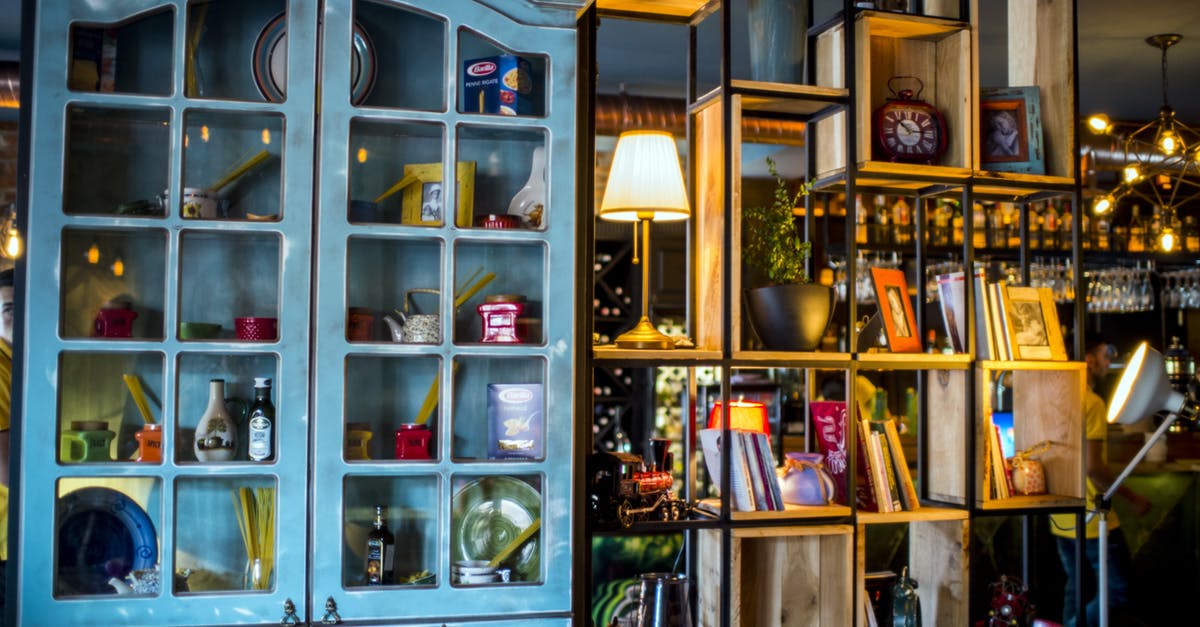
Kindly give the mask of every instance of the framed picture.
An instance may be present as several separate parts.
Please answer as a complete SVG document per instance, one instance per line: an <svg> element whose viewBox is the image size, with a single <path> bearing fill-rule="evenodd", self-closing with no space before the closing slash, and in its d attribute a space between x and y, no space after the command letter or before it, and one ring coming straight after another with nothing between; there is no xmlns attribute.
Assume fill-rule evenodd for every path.
<svg viewBox="0 0 1200 627"><path fill-rule="evenodd" d="M897 269L872 267L871 272L879 307L880 315L885 327L889 345L891 352L921 352L921 341L911 300L908 296L907 284L903 271Z"/></svg>
<svg viewBox="0 0 1200 627"><path fill-rule="evenodd" d="M987 170L1039 174L1045 173L1040 106L1040 93L1038 87L1012 87L1008 88L985 88L981 90L980 105L980 153L982 167Z"/></svg>
<svg viewBox="0 0 1200 627"><path fill-rule="evenodd" d="M1028 360L1066 360L1066 350L1058 320L1053 294L1049 288L1006 286L1004 308L1007 325L1007 333L1013 358Z"/></svg>
<svg viewBox="0 0 1200 627"><path fill-rule="evenodd" d="M403 190L401 224L429 226L442 226L446 220L444 183L441 163L404 165L405 178L413 177L412 182ZM455 213L455 223L460 226L471 226L473 219L473 209L475 162L471 161L463 161L457 163L456 174L457 205Z"/></svg>

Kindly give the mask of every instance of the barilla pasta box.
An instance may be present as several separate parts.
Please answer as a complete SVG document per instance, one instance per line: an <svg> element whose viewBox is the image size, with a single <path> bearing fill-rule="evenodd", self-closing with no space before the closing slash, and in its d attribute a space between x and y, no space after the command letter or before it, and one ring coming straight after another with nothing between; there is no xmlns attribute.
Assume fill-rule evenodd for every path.
<svg viewBox="0 0 1200 627"><path fill-rule="evenodd" d="M488 113L506 115L538 115L541 103L535 87L531 64L527 59L513 55L500 55L464 61L463 81L463 112Z"/></svg>
<svg viewBox="0 0 1200 627"><path fill-rule="evenodd" d="M489 431L489 459L543 459L544 445L543 385L539 383L524 383L520 384L488 384L487 408Z"/></svg>

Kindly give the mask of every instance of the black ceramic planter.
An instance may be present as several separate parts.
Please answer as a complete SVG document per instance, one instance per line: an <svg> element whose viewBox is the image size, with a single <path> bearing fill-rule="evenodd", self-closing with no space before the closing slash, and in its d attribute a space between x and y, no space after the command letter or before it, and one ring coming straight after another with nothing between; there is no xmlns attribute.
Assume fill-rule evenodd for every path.
<svg viewBox="0 0 1200 627"><path fill-rule="evenodd" d="M831 319L835 304L834 291L831 287L810 283L773 286L749 289L745 291L747 310L753 329L765 347L772 350L811 351L817 348Z"/></svg>

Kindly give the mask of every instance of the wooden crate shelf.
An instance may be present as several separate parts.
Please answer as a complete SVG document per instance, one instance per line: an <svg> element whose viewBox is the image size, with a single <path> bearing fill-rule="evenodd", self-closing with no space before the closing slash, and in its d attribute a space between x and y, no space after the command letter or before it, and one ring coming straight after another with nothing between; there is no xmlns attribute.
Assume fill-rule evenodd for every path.
<svg viewBox="0 0 1200 627"><path fill-rule="evenodd" d="M970 534L968 517L963 513L937 517L896 521L907 524L909 553L907 557L908 575L918 582L922 608L922 616L926 625L969 625L967 598L969 594L969 548ZM869 571L871 565L866 564L866 545L871 523L864 523L860 513L856 549L856 585L858 590L865 590L865 573ZM866 625L864 612L860 611L856 613L859 625Z"/></svg>
<svg viewBox="0 0 1200 627"><path fill-rule="evenodd" d="M698 625L721 625L720 584L722 569L728 569L730 580L730 623L733 627L786 624L851 625L854 528L849 525L813 525L807 526L734 528L729 530L731 546L729 562L722 560L722 530L707 529L700 531L698 602L699 608Z"/></svg>

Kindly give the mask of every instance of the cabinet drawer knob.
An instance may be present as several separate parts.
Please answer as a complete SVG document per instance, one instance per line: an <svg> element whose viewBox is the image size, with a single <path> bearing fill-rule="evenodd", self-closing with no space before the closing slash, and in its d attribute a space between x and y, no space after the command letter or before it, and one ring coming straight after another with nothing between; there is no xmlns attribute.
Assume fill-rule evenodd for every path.
<svg viewBox="0 0 1200 627"><path fill-rule="evenodd" d="M332 596L327 598L325 605L325 613L321 622L327 625L332 625L341 624L342 621L340 616L337 611L337 605Z"/></svg>
<svg viewBox="0 0 1200 627"><path fill-rule="evenodd" d="M279 624L286 626L291 625L298 625L301 623L300 619L296 613L296 609L293 601L289 598L287 598L284 603L284 614Z"/></svg>

